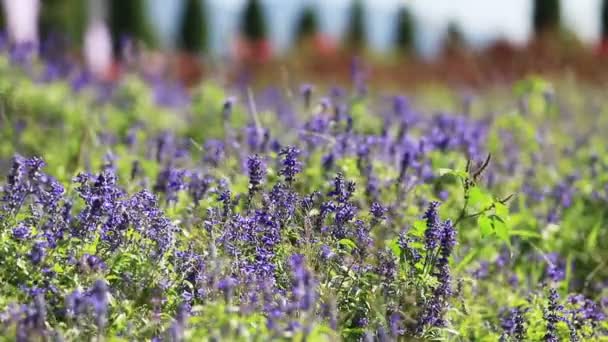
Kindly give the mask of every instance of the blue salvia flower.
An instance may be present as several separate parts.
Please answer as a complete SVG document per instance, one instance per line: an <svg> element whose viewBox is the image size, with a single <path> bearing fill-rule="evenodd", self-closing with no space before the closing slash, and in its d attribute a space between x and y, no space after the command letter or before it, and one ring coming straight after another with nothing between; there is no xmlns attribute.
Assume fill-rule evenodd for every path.
<svg viewBox="0 0 608 342"><path fill-rule="evenodd" d="M175 237L175 233L177 229L158 207L156 199L150 192L144 190L135 194L127 200L125 205L129 210L129 220L133 227L145 237L155 242L157 249L153 251L153 255L159 257L169 250L174 245Z"/></svg>
<svg viewBox="0 0 608 342"><path fill-rule="evenodd" d="M440 256L447 260L452 253L453 249L456 244L456 231L450 219L447 219L442 225L441 235Z"/></svg>
<svg viewBox="0 0 608 342"><path fill-rule="evenodd" d="M283 224L288 221L294 216L298 202L298 195L283 183L277 183L268 195L267 203L268 202L271 213Z"/></svg>
<svg viewBox="0 0 608 342"><path fill-rule="evenodd" d="M29 190L24 181L26 172L25 163L24 158L16 154L13 158L11 169L7 176L7 182L3 189L3 194L2 199L4 211L11 213L13 213L20 208Z"/></svg>
<svg viewBox="0 0 608 342"><path fill-rule="evenodd" d="M441 240L441 231L442 229L440 219L437 210L439 203L435 201L430 203L428 208L423 217L426 221L425 240L425 245L428 253L432 253L439 244Z"/></svg>
<svg viewBox="0 0 608 342"><path fill-rule="evenodd" d="M376 268L376 273L384 279L383 285L387 286L389 284L394 280L397 273L397 261L394 256L392 252L386 250L378 252L377 257L378 260Z"/></svg>
<svg viewBox="0 0 608 342"><path fill-rule="evenodd" d="M323 156L321 162L322 166L325 171L328 171L332 169L334 165L335 161L335 155L333 152L329 152L329 153Z"/></svg>
<svg viewBox="0 0 608 342"><path fill-rule="evenodd" d="M566 264L564 260L556 253L551 253L546 256L547 265L546 272L546 277L552 281L557 282L561 281L565 279L566 271Z"/></svg>
<svg viewBox="0 0 608 342"><path fill-rule="evenodd" d="M249 156L247 162L247 166L249 178L249 190L250 196L254 194L259 190L262 183L266 175L266 167L262 159L259 155L255 154L256 155Z"/></svg>
<svg viewBox="0 0 608 342"><path fill-rule="evenodd" d="M154 191L161 192L165 194L167 203L173 203L177 201L178 197L177 198L178 192L186 187L184 180L186 174L185 170L181 170L174 168L168 165L163 171L158 174L156 182L154 186Z"/></svg>
<svg viewBox="0 0 608 342"><path fill-rule="evenodd" d="M337 227L343 227L346 223L351 221L356 216L357 212L357 208L353 205L349 203L343 203L345 204L340 204L337 208L335 212L335 223Z"/></svg>
<svg viewBox="0 0 608 342"><path fill-rule="evenodd" d="M503 314L501 319L500 324L503 330L503 336L508 336L513 338L518 341L523 341L525 337L526 333L526 329L525 325L526 321L524 315L525 311L520 308L510 308Z"/></svg>
<svg viewBox="0 0 608 342"><path fill-rule="evenodd" d="M28 256L31 262L36 265L40 264L44 258L46 254L47 247L47 243L42 241L39 241L34 244Z"/></svg>
<svg viewBox="0 0 608 342"><path fill-rule="evenodd" d="M31 233L31 228L26 224L22 222L17 225L17 226L13 228L12 233L13 238L17 240L25 240L29 238Z"/></svg>
<svg viewBox="0 0 608 342"><path fill-rule="evenodd" d="M605 321L606 316L601 307L591 300L580 294L572 295L568 298L569 309L564 311L568 316L568 322L571 332L571 334L576 335L578 331L584 332L585 326L591 327L591 331L594 331L598 323ZM594 336L584 336L590 338Z"/></svg>
<svg viewBox="0 0 608 342"><path fill-rule="evenodd" d="M227 277L220 280L217 285L218 290L222 291L223 295L224 293L224 298L227 303L229 303L232 297L232 294L234 289L238 283L238 282L235 278L231 277Z"/></svg>
<svg viewBox="0 0 608 342"><path fill-rule="evenodd" d="M434 274L437 279L439 284L433 291L432 297L425 303L416 330L419 333L423 332L426 327L440 327L445 325L444 315L447 310L449 305L448 300L453 293L451 285L452 281L450 272L449 261L450 256L456 243L456 232L450 220L441 223L436 212L437 203L433 202L425 215L427 219L427 233L429 230L429 221L435 230L432 235L436 244L439 244L439 255L434 266ZM425 239L428 239L429 235L425 233ZM432 251L435 249L428 249Z"/></svg>
<svg viewBox="0 0 608 342"><path fill-rule="evenodd" d="M334 186L333 190L329 192L328 196L334 196L336 200L340 203L344 203L348 201L354 193L355 189L355 182L351 181L346 181L342 173L338 173L334 180Z"/></svg>
<svg viewBox="0 0 608 342"><path fill-rule="evenodd" d="M561 316L561 313L564 307L558 303L559 299L559 295L556 289L552 288L549 290L548 305L544 312L544 316L546 323L546 329L545 340L549 342L556 342L560 341L559 335L557 330L557 326L558 322L563 320Z"/></svg>
<svg viewBox="0 0 608 342"><path fill-rule="evenodd" d="M209 189L214 179L210 176L205 176L198 172L194 172L190 174L190 180L187 185L188 193L193 202L197 206Z"/></svg>
<svg viewBox="0 0 608 342"><path fill-rule="evenodd" d="M181 304L178 308L173 322L168 329L169 340L174 341L182 341L184 338L184 331L186 328L189 315L189 306L186 304Z"/></svg>
<svg viewBox="0 0 608 342"><path fill-rule="evenodd" d="M409 261L412 266L422 259L422 257L419 251L415 248L411 246L413 240L407 236L406 232L402 232L399 236L398 240L398 244L401 250L404 254L406 259Z"/></svg>
<svg viewBox="0 0 608 342"><path fill-rule="evenodd" d="M30 341L35 336L43 338L47 332L46 324L47 316L47 309L43 294L37 294L34 298L34 303L31 305L22 305L14 317L17 323L16 336L17 341Z"/></svg>
<svg viewBox="0 0 608 342"><path fill-rule="evenodd" d="M313 86L309 84L303 84L300 88L300 93L303 98L304 102L306 108L310 108L311 99L313 90Z"/></svg>
<svg viewBox="0 0 608 342"><path fill-rule="evenodd" d="M71 319L76 319L80 315L86 310L87 302L86 295L77 289L73 291L73 292L66 296L65 301L65 308L67 317Z"/></svg>
<svg viewBox="0 0 608 342"><path fill-rule="evenodd" d="M225 145L223 141L211 139L205 142L204 149L206 151L203 160L205 163L209 163L212 167L217 167L225 157Z"/></svg>
<svg viewBox="0 0 608 342"><path fill-rule="evenodd" d="M295 177L301 170L301 164L298 160L298 158L300 151L296 148L292 146L285 146L278 154L283 157L282 164L283 165L279 173L280 175L284 176L286 182L290 184L294 181Z"/></svg>
<svg viewBox="0 0 608 342"><path fill-rule="evenodd" d="M406 173L411 163L411 155L410 151L409 151L404 152L404 153L400 163L400 168L399 175L398 180L399 178L399 182L403 182L405 179Z"/></svg>
<svg viewBox="0 0 608 342"><path fill-rule="evenodd" d="M379 203L375 202L371 204L370 212L375 220L381 220L385 218L385 215L387 211L387 209Z"/></svg>
<svg viewBox="0 0 608 342"><path fill-rule="evenodd" d="M292 272L293 278L292 292L294 299L295 310L302 310L306 311L312 309L317 297L316 288L316 284L310 271L306 268L304 256L301 254L294 254L290 257L289 261Z"/></svg>
<svg viewBox="0 0 608 342"><path fill-rule="evenodd" d="M108 306L108 297L109 291L107 283L103 280L97 280L92 287L89 292L89 300L93 310L96 323L99 330L103 329L105 326L107 318Z"/></svg>

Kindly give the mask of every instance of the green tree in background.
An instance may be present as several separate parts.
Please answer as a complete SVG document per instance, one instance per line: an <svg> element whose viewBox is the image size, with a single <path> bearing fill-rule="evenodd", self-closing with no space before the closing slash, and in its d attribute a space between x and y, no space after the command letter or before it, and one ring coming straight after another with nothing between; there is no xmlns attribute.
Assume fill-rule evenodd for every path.
<svg viewBox="0 0 608 342"><path fill-rule="evenodd" d="M206 52L208 40L208 33L206 19L206 7L201 0L186 0L183 6L178 42L180 49L190 53L201 53Z"/></svg>
<svg viewBox="0 0 608 342"><path fill-rule="evenodd" d="M155 41L153 31L147 19L145 4L144 0L110 0L108 11L110 29L114 46L114 53L119 56L121 52L121 38L127 36L141 41L150 46L154 46Z"/></svg>
<svg viewBox="0 0 608 342"><path fill-rule="evenodd" d="M299 43L308 38L313 37L318 33L319 26L318 21L318 17L317 12L315 6L309 5L303 9L297 22L295 36L295 42Z"/></svg>
<svg viewBox="0 0 608 342"><path fill-rule="evenodd" d="M365 46L366 40L365 12L363 4L361 0L354 0L350 9L349 14L349 19L346 37L346 43L349 48L359 49Z"/></svg>
<svg viewBox="0 0 608 342"><path fill-rule="evenodd" d="M72 44L81 44L87 22L88 14L88 2L81 0L42 0L41 4L39 28L41 38L44 39L51 34L61 34L68 38Z"/></svg>
<svg viewBox="0 0 608 342"><path fill-rule="evenodd" d="M413 16L408 8L402 5L398 11L397 16L397 20L395 36L395 44L398 51L404 54L410 54L414 51L415 37L415 25Z"/></svg>
<svg viewBox="0 0 608 342"><path fill-rule="evenodd" d="M601 28L601 38L604 40L608 40L608 0L604 0L602 1L601 14L601 24L600 22Z"/></svg>
<svg viewBox="0 0 608 342"><path fill-rule="evenodd" d="M465 36L459 24L454 21L450 21L447 26L443 40L443 53L451 54L456 53L465 49L467 44Z"/></svg>
<svg viewBox="0 0 608 342"><path fill-rule="evenodd" d="M536 35L553 32L558 32L560 27L560 0L534 0L532 18L534 31Z"/></svg>
<svg viewBox="0 0 608 342"><path fill-rule="evenodd" d="M257 0L249 0L247 3L242 16L242 21L241 32L245 38L251 41L257 41L264 40L267 35L267 28L264 14L262 4Z"/></svg>

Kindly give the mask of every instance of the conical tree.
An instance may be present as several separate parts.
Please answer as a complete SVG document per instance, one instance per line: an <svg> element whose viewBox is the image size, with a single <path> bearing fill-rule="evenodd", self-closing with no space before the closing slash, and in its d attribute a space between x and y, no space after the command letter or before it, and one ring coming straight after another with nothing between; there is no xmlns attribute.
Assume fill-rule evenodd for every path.
<svg viewBox="0 0 608 342"><path fill-rule="evenodd" d="M207 36L206 13L206 6L201 2L204 0L186 0L183 9L180 24L181 24L178 41L179 47L184 51L191 53L201 53L206 51L208 34Z"/></svg>
<svg viewBox="0 0 608 342"><path fill-rule="evenodd" d="M242 16L241 32L246 39L252 41L260 41L265 39L267 35L267 29L262 4L257 0L249 0L247 3Z"/></svg>
<svg viewBox="0 0 608 342"><path fill-rule="evenodd" d="M601 14L601 36L602 40L608 40L608 0L604 0L602 1Z"/></svg>
<svg viewBox="0 0 608 342"><path fill-rule="evenodd" d="M444 52L449 54L458 52L465 48L466 48L466 40L461 28L456 22L452 21L448 23L445 34L443 40L443 48Z"/></svg>
<svg viewBox="0 0 608 342"><path fill-rule="evenodd" d="M300 43L304 40L311 37L315 36L318 32L318 18L316 9L312 5L308 5L303 9L297 22L295 36L295 42Z"/></svg>
<svg viewBox="0 0 608 342"><path fill-rule="evenodd" d="M151 27L147 19L144 1L140 0L109 0L109 21L110 29L114 46L113 47L114 52L120 57L121 51L122 37L131 37L150 45L154 45L154 39Z"/></svg>
<svg viewBox="0 0 608 342"><path fill-rule="evenodd" d="M534 33L538 35L545 33L556 32L559 30L560 22L560 0L534 0L533 9L533 19L532 17Z"/></svg>
<svg viewBox="0 0 608 342"><path fill-rule="evenodd" d="M346 41L347 46L351 48L357 49L361 48L365 46L366 40L365 12L363 4L361 0L354 0L350 9L349 14L349 21L347 30Z"/></svg>
<svg viewBox="0 0 608 342"><path fill-rule="evenodd" d="M405 7L401 7L397 14L397 23L395 35L395 44L398 51L402 53L408 54L412 53L414 49L415 39L415 27L414 19L409 9Z"/></svg>

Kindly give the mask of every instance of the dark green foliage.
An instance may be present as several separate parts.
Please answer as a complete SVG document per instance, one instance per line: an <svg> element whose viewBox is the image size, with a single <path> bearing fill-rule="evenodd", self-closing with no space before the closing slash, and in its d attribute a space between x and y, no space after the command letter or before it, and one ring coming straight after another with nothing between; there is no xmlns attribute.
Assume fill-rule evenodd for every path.
<svg viewBox="0 0 608 342"><path fill-rule="evenodd" d="M152 30L148 22L146 14L145 2L141 0L110 0L108 9L110 29L113 41L115 54L119 55L121 50L121 40L125 37L131 37L137 40L142 41L151 46L154 42Z"/></svg>
<svg viewBox="0 0 608 342"><path fill-rule="evenodd" d="M462 48L466 45L466 40L462 31L461 27L457 23L452 21L453 22L449 22L447 27L443 42L443 46L445 50L452 51Z"/></svg>
<svg viewBox="0 0 608 342"><path fill-rule="evenodd" d="M186 0L184 5L180 24L181 24L178 41L179 46L182 50L193 53L200 53L205 51L207 47L207 40L208 36L207 32L206 15L206 6L199 0Z"/></svg>
<svg viewBox="0 0 608 342"><path fill-rule="evenodd" d="M82 40L87 18L87 2L80 0L45 0L41 2L40 20L39 25L40 35L43 39L49 36L49 34L60 34L64 35L74 43L79 44Z"/></svg>
<svg viewBox="0 0 608 342"><path fill-rule="evenodd" d="M602 2L601 13L601 20L600 24L601 30L601 35L602 39L608 39L608 2L607 0L603 0Z"/></svg>
<svg viewBox="0 0 608 342"><path fill-rule="evenodd" d="M535 0L533 6L533 28L536 35L547 32L555 32L559 29L560 21L560 4L559 0Z"/></svg>
<svg viewBox="0 0 608 342"><path fill-rule="evenodd" d="M306 6L302 11L298 20L297 23L295 35L295 41L299 42L306 38L314 36L318 31L318 17L316 9L312 6Z"/></svg>
<svg viewBox="0 0 608 342"><path fill-rule="evenodd" d="M262 40L266 38L267 34L267 28L264 14L262 4L257 0L249 0L246 6L242 15L241 32L245 38L254 41Z"/></svg>
<svg viewBox="0 0 608 342"><path fill-rule="evenodd" d="M363 4L361 0L354 0L349 12L349 19L346 38L346 43L348 47L357 49L363 47L366 42L365 10Z"/></svg>
<svg viewBox="0 0 608 342"><path fill-rule="evenodd" d="M414 19L409 9L405 7L401 7L397 14L397 23L395 35L395 43L396 47L400 52L409 54L413 51L415 42L415 27Z"/></svg>

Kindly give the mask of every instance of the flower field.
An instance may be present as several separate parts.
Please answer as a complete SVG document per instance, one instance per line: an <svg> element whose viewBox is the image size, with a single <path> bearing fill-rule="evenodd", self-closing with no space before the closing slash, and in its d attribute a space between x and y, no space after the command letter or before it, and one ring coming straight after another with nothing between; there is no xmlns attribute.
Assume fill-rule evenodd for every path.
<svg viewBox="0 0 608 342"><path fill-rule="evenodd" d="M452 340L457 341L608 341L608 236L606 222L608 211L608 103L601 89L566 80L550 82L534 77L462 98L456 92L439 89L408 94L385 93L381 85L359 81L343 87L299 83L253 88L209 79L188 92L161 79L131 73L117 83L95 82L75 64L60 59L29 60L27 52L16 50L0 55L0 169L2 173L0 201L0 332L1 340L214 341L338 341Z"/></svg>

